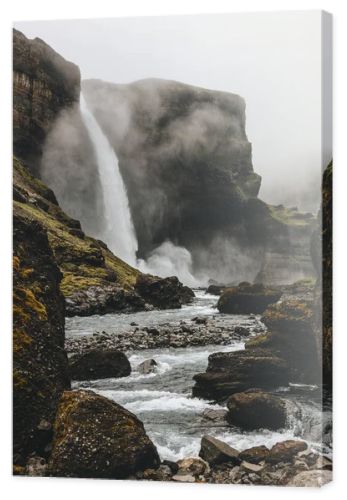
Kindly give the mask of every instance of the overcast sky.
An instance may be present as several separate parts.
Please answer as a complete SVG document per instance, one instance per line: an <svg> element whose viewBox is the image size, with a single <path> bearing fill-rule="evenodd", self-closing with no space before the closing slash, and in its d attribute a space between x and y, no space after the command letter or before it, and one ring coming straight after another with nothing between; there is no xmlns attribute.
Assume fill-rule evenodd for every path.
<svg viewBox="0 0 347 500"><path fill-rule="evenodd" d="M125 83L148 77L172 79L204 87L237 93L246 99L246 131L253 148L253 169L263 177L260 195L266 202L298 204L304 210L317 208L319 197L319 184L321 164L321 52L320 11L306 12L293 12L128 18L56 21L18 22L14 26L31 38L40 37L67 59L79 65L83 78L96 78L117 83Z"/></svg>

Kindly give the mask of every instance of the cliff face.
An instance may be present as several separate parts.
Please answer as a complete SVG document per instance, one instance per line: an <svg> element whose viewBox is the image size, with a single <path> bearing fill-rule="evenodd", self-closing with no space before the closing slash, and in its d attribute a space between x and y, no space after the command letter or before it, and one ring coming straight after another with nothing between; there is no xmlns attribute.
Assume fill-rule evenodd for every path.
<svg viewBox="0 0 347 500"><path fill-rule="evenodd" d="M61 274L54 260L45 229L39 222L15 210L14 217L13 262L13 374L14 462L18 465L24 465L26 457L33 451L45 456L48 451L46 447L52 438L52 427L58 402L62 391L69 388L70 384L67 372L67 359L64 349L64 300L59 288Z"/></svg>
<svg viewBox="0 0 347 500"><path fill-rule="evenodd" d="M50 129L55 118L60 111L69 107L79 100L80 86L80 72L78 67L72 63L65 60L43 41L39 39L29 40L20 31L14 30L13 35L13 144L14 154L25 161L34 175L40 175L40 161L42 153L42 146L47 134Z"/></svg>
<svg viewBox="0 0 347 500"><path fill-rule="evenodd" d="M204 243L223 229L236 225L240 219L245 201L249 198L257 195L260 185L260 177L252 171L251 146L247 139L245 131L245 104L242 98L236 95L199 88L172 81L149 79L126 85L116 85L98 81L83 81L83 91L90 107L116 151L126 184L139 243L140 256L144 256L155 247L167 239L187 247Z"/></svg>
<svg viewBox="0 0 347 500"><path fill-rule="evenodd" d="M126 85L116 85L95 80L83 81L83 92L91 109L117 153L119 163L129 194L129 200L138 238L140 257L146 257L167 239L186 248L192 253L195 273L203 270L205 275L218 281L229 280L235 282L246 280L275 284L292 282L313 275L309 246L313 225L313 217L282 206L270 206L257 198L261 179L253 170L251 146L245 133L245 104L242 98L233 94L203 89L176 82L161 80L145 80Z"/></svg>

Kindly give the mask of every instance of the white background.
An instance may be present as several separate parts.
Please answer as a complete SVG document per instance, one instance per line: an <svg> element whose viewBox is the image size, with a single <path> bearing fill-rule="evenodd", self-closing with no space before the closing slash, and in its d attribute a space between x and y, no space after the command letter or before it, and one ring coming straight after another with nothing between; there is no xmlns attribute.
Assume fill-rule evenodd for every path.
<svg viewBox="0 0 347 500"><path fill-rule="evenodd" d="M331 496L335 498L347 491L346 456L346 429L347 425L346 400L346 380L347 330L346 326L347 308L346 256L347 172L346 150L347 146L346 107L347 83L346 61L347 33L347 3L342 0L319 1L311 0L292 1L248 0L129 0L125 2L100 0L92 2L85 0L60 0L52 2L48 0L14 0L6 2L2 0L0 22L1 83L0 96L1 154L0 207L1 221L0 260L1 272L0 276L1 292L0 364L1 370L0 451L1 455L0 470L0 496L5 499L32 499L48 498L52 500L66 498L92 499L97 498L112 500L120 496L172 500L178 496L199 495L200 499L211 498L215 499L233 496L240 498L292 498L319 498ZM274 9L324 9L334 14L334 225L334 385L334 482L320 490L266 487L221 485L187 485L164 483L36 478L11 478L11 255L11 165L12 143L11 131L12 95L11 29L14 20L54 19L146 15L155 15L247 11L264 11Z"/></svg>

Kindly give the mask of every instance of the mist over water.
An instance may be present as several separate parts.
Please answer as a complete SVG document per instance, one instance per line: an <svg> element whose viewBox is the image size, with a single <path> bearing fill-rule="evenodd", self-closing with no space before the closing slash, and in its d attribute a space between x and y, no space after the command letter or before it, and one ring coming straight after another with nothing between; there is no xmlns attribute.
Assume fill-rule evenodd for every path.
<svg viewBox="0 0 347 500"><path fill-rule="evenodd" d="M80 105L82 120L87 129L94 148L103 197L105 223L100 233L96 236L104 241L115 254L130 265L139 268L142 272L154 274L163 277L175 275L186 285L195 286L202 284L201 280L196 279L191 272L192 260L190 252L185 248L177 246L168 240L152 252L146 261L142 259L137 260L138 243L129 205L126 188L120 171L116 154L89 108L81 92Z"/></svg>
<svg viewBox="0 0 347 500"><path fill-rule="evenodd" d="M103 194L105 227L98 236L105 242L114 253L130 265L136 266L136 253L138 245L134 227L132 220L125 186L119 169L117 156L88 107L82 93L80 99L80 106L83 122L87 129L94 148L97 161L99 175Z"/></svg>

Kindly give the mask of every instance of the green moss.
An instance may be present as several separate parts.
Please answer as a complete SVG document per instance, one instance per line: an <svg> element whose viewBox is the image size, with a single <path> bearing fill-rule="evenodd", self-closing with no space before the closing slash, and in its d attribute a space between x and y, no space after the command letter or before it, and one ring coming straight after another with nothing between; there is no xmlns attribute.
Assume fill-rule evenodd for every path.
<svg viewBox="0 0 347 500"><path fill-rule="evenodd" d="M294 208L288 208L281 205L276 206L268 205L270 212L271 217L275 220L285 225L294 226L306 226L311 223L312 223L313 217L310 217L310 214L307 215L300 212Z"/></svg>

